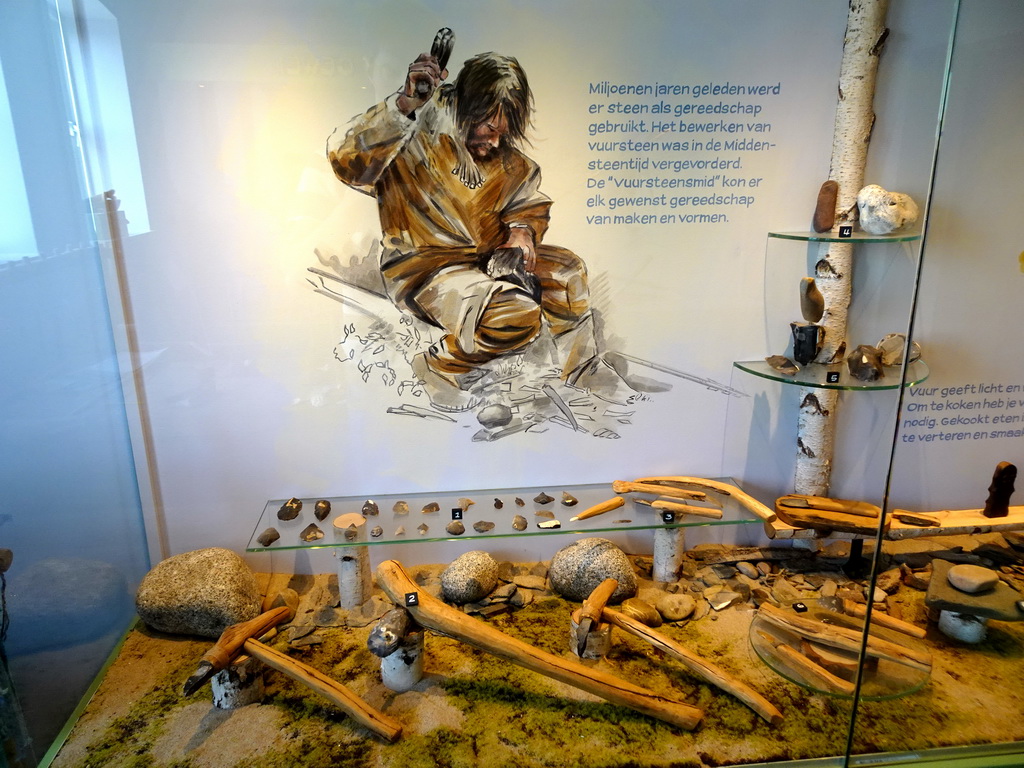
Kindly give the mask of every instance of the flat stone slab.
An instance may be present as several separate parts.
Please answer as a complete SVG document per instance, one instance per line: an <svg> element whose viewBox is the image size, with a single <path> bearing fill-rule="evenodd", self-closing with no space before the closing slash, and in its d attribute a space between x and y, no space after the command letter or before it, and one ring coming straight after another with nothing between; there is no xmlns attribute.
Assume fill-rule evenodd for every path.
<svg viewBox="0 0 1024 768"><path fill-rule="evenodd" d="M930 607L1004 621L1024 621L1024 612L1017 608L1016 603L1024 597L1006 584L1000 581L992 591L980 594L971 594L960 591L948 583L947 575L949 570L954 564L937 558L933 563L933 573L924 603Z"/></svg>

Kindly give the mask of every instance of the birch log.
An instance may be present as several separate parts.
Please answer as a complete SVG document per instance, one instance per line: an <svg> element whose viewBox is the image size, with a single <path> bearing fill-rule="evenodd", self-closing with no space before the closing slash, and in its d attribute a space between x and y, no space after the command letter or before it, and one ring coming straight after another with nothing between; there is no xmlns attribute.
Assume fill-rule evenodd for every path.
<svg viewBox="0 0 1024 768"><path fill-rule="evenodd" d="M839 184L835 227L856 224L856 196L863 186L868 146L875 117L872 106L879 57L887 32L884 24L889 0L851 0L842 56L829 178ZM798 493L822 496L828 495L834 445L834 435L839 395L838 390L800 388L796 466L794 487ZM825 337L816 362L841 362L845 356L847 321L852 289L853 243L824 243L820 246L814 276L826 302L822 323Z"/></svg>

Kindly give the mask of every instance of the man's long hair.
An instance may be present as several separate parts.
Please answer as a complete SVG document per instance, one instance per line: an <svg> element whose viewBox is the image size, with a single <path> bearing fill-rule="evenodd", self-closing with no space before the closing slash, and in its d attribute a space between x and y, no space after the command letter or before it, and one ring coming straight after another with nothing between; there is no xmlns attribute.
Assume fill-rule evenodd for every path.
<svg viewBox="0 0 1024 768"><path fill-rule="evenodd" d="M454 83L445 87L441 99L454 108L456 123L462 137L467 137L473 126L490 119L500 110L508 124L508 131L501 141L505 148L516 147L526 139L526 132L530 123L533 101L525 73L517 60L509 56L489 52L477 55L466 61Z"/></svg>

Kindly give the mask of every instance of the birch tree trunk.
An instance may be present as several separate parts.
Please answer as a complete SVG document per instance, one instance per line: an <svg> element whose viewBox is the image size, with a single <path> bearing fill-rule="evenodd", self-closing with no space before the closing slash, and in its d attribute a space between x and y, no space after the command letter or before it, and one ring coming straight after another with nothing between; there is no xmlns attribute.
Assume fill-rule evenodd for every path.
<svg viewBox="0 0 1024 768"><path fill-rule="evenodd" d="M872 106L879 58L887 33L885 23L889 0L851 0L843 49L829 178L839 184L834 232L841 226L856 224L856 196L863 186L868 146L875 117ZM801 388L798 422L797 455L794 485L796 493L825 496L829 492L839 391L830 389ZM840 362L845 358L848 311L852 293L853 243L821 243L814 276L825 301L825 312L820 322L824 333L822 347L816 361L821 363Z"/></svg>

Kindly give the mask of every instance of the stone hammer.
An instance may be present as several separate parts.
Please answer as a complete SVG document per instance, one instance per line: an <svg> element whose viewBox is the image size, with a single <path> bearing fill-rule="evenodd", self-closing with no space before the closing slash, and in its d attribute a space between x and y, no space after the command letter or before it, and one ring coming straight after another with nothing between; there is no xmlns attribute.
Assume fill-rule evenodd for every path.
<svg viewBox="0 0 1024 768"><path fill-rule="evenodd" d="M290 607L282 606L266 612L251 620L228 626L215 644L202 658L196 671L183 686L186 697L197 690L219 671L228 667L243 651L326 698L362 725L390 742L396 741L401 732L401 725L369 705L345 686L316 670L256 640L275 626L291 619L294 613Z"/></svg>

